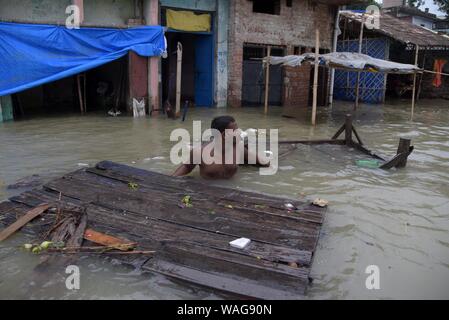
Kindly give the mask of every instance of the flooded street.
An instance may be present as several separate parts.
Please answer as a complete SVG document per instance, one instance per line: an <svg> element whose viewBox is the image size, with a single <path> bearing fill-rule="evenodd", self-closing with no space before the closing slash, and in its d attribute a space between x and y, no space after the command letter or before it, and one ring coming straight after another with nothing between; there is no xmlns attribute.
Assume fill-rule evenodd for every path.
<svg viewBox="0 0 449 320"><path fill-rule="evenodd" d="M233 180L215 183L223 185L301 199L324 198L330 202L312 270L313 282L306 298L311 299L443 299L449 299L449 101L420 101L416 111L414 121L410 121L410 102L383 106L365 105L357 112L354 124L364 143L370 148L388 157L395 155L399 137L411 138L415 148L405 169L386 171L357 167L353 161L344 161L336 155L304 146L280 161L278 173L274 176L259 176L257 168L243 167ZM128 117L108 117L102 114L54 116L14 122L0 123L0 201L23 191L7 189L8 185L24 177L39 173L41 180L46 181L79 168L85 164L93 165L102 160L109 160L163 173L170 173L176 168L169 161L170 148L175 144L169 141L170 131L181 126L192 131L192 120L202 120L204 131L214 116L225 114L233 114L241 128L279 128L280 139L311 139L330 138L344 122L345 113L352 108L349 104L340 103L332 110L320 109L317 127L311 127L309 118L300 121L281 117L281 109L273 108L268 116L263 115L263 108L222 109L204 109L190 110L185 122L161 118L135 119ZM143 275L108 258L89 256L83 256L76 262L81 272L81 290L73 292L66 289L64 268L38 274L32 270L39 262L39 257L17 250L28 239L19 234L0 244L0 298L65 299L212 299L226 297L215 292L183 284L155 274ZM378 265L380 270L380 290L367 290L365 284L366 276L365 270L368 265ZM200 178L196 170L194 176Z"/></svg>

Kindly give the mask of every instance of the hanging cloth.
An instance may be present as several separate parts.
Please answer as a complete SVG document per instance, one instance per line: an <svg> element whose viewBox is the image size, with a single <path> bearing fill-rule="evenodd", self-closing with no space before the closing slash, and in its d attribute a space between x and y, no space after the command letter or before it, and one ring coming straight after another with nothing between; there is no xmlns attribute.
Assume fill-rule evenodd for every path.
<svg viewBox="0 0 449 320"><path fill-rule="evenodd" d="M447 60L441 59L436 59L434 63L434 70L436 73L433 82L432 81L433 86L439 88L442 84L442 76L441 74L444 66L447 62Z"/></svg>
<svg viewBox="0 0 449 320"><path fill-rule="evenodd" d="M167 21L167 28L183 31L194 32L211 32L211 14L197 14L191 11L179 11L167 9L166 13Z"/></svg>

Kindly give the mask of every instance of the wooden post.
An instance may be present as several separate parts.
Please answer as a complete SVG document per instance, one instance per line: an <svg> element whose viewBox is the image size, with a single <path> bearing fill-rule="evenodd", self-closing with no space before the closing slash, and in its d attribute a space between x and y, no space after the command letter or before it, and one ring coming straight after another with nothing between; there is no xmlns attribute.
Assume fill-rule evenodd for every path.
<svg viewBox="0 0 449 320"><path fill-rule="evenodd" d="M77 86L79 99L80 109L81 114L84 114L84 106L82 94L81 83L80 77L81 79L81 74L79 74L76 76L77 82Z"/></svg>
<svg viewBox="0 0 449 320"><path fill-rule="evenodd" d="M365 20L365 16L363 15L362 14L360 31L359 40L359 49L358 53L361 54L362 52L363 40L364 28ZM359 104L359 99L360 79L360 71L357 72L356 92L356 96L354 108L355 110L358 108Z"/></svg>
<svg viewBox="0 0 449 320"><path fill-rule="evenodd" d="M404 152L409 152L410 148L411 140L409 139L400 138L399 145L398 144L397 154L406 153ZM406 156L403 160L396 165L396 168L401 168L406 166L407 162L407 158Z"/></svg>
<svg viewBox="0 0 449 320"><path fill-rule="evenodd" d="M265 94L264 109L264 113L267 114L268 112L268 108L269 90L269 86L270 68L271 48L271 46L268 46L267 48L266 67L265 89Z"/></svg>
<svg viewBox="0 0 449 320"><path fill-rule="evenodd" d="M183 51L182 44L178 41L177 48L177 63L176 84L176 100L175 113L175 117L179 117L180 115L181 88L182 70L182 55Z"/></svg>
<svg viewBox="0 0 449 320"><path fill-rule="evenodd" d="M319 58L320 38L320 33L318 27L316 30L316 38L315 55L314 72L313 93L313 99L312 120L312 125L316 126L317 99L318 89L318 76L319 68L318 70L319 64Z"/></svg>
<svg viewBox="0 0 449 320"><path fill-rule="evenodd" d="M84 112L87 112L87 94L86 90L87 74L85 71L83 74L83 98L84 108Z"/></svg>
<svg viewBox="0 0 449 320"><path fill-rule="evenodd" d="M417 74L415 71L413 81L412 104L411 115L411 121L413 121L414 113L416 98L416 86L417 78ZM415 58L415 66L419 65L418 64L419 48L419 46L417 45L415 45L416 49Z"/></svg>
<svg viewBox="0 0 449 320"><path fill-rule="evenodd" d="M419 79L417 91L416 97L416 101L419 101L422 87L422 83L424 72L422 72ZM423 57L421 65L422 67L420 68L425 69L426 61L426 59L427 51L425 50L423 54Z"/></svg>
<svg viewBox="0 0 449 320"><path fill-rule="evenodd" d="M352 117L349 113L347 116L346 114L345 127L345 142L347 146L350 146L352 143L352 131L353 133L352 126L353 128L352 121Z"/></svg>

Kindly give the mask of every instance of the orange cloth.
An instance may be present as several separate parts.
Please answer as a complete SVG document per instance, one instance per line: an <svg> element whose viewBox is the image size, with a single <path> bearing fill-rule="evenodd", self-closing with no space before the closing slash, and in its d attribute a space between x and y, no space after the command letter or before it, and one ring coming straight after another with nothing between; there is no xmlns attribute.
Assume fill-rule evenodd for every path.
<svg viewBox="0 0 449 320"><path fill-rule="evenodd" d="M434 71L437 72L433 81L433 86L439 88L442 84L442 77L441 73L445 64L447 63L447 60L441 59L436 59L434 63Z"/></svg>

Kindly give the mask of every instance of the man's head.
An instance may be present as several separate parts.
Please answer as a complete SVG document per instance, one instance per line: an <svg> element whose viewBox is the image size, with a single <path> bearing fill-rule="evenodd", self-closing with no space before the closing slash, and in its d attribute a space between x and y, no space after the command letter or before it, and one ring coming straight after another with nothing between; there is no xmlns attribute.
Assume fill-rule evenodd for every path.
<svg viewBox="0 0 449 320"><path fill-rule="evenodd" d="M224 133L226 129L236 130L238 128L237 124L235 120L232 116L220 116L213 119L211 125L211 129L215 129L219 131L219 132L223 134Z"/></svg>

